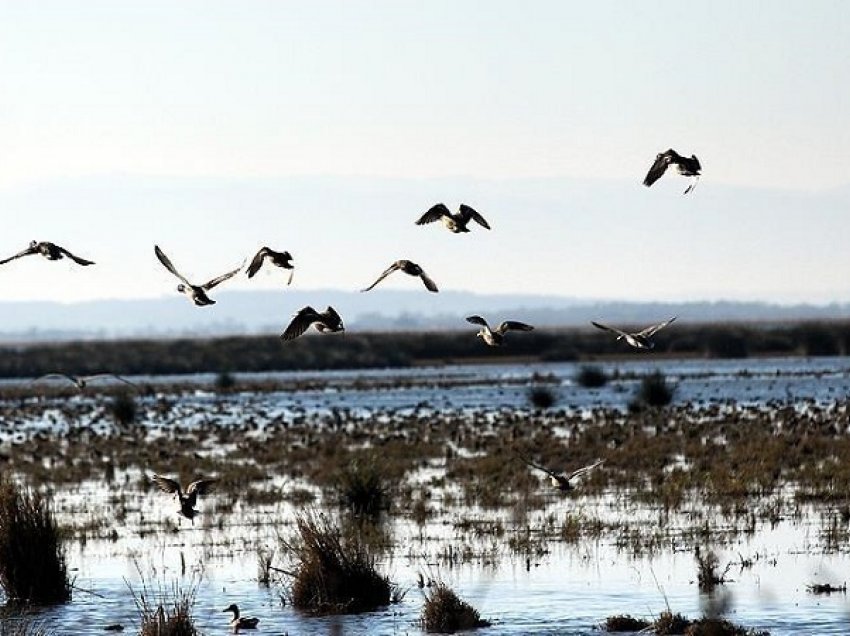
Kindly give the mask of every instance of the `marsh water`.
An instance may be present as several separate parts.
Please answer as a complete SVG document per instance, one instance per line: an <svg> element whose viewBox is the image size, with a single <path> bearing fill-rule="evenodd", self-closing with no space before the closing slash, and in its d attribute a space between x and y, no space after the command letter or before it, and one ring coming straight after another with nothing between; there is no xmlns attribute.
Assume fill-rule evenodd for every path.
<svg viewBox="0 0 850 636"><path fill-rule="evenodd" d="M240 501L224 510L213 495L200 503L202 513L194 523L176 518L172 500L159 494L141 493L131 513L115 521L112 534L68 543L68 557L76 588L70 604L35 610L57 634L102 634L106 625L122 624L127 634L139 630L134 597L145 584L152 594L195 587L197 625L204 634L228 634L226 606L237 602L244 613L260 617L259 634L416 634L425 591L417 585L419 578L443 580L493 624L480 634L595 634L608 615L627 614L651 618L668 608L692 617L715 612L747 627L779 634L850 634L850 602L845 594L815 595L806 590L811 583L844 584L850 572L850 543L827 537L819 509L803 505L796 514L748 525L730 516L728 533L720 532L713 542L721 564L727 564L727 582L710 596L698 591L694 553L677 539L676 523L684 529L705 513L697 500L677 511L669 533L651 548L610 533L567 541L544 541L534 550L511 548L503 537L572 515L613 521L624 519L651 530L664 512L615 492L586 497L549 492L541 481L546 504L519 517L513 510L479 510L439 506L423 525L402 514L385 521L391 547L379 560L379 569L406 592L400 601L379 611L352 616L314 617L302 614L286 603L286 580L266 586L258 584L258 549L275 547L280 536L292 531L292 520L299 507L285 501L255 507ZM676 386L674 403L733 410L746 405L763 409L832 407L850 396L850 358L713 360L660 360L641 357L598 364L613 378L603 387L589 390L574 381L578 365L570 363L423 367L410 369L236 375L237 387L276 382L280 390L215 392L213 375L129 378L154 390L137 400L143 405L166 398L178 403L169 420L158 419L152 410L142 410L141 423L152 427L250 424L258 429L271 422L291 422L317 415L355 421L401 413L427 414L441 412L493 417L530 412L529 388L549 386L559 409L579 413L601 408L625 412L641 377L660 369ZM16 435L65 430L70 427L106 426L95 393L63 398L30 398L56 402L32 415L25 409L2 428L6 441ZM92 482L54 490L59 522L71 522L97 514L110 519L114 503L108 486ZM471 516L503 524L505 533L470 533L463 522ZM177 383L183 388L171 396L169 387ZM89 407L68 412L68 404Z"/></svg>

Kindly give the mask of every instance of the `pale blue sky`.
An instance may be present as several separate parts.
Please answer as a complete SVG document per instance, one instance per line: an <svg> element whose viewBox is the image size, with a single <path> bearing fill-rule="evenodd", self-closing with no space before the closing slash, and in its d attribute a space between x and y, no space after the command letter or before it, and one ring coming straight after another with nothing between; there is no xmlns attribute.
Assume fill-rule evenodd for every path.
<svg viewBox="0 0 850 636"><path fill-rule="evenodd" d="M264 242L290 249L303 266L295 281L305 287L359 288L397 257L417 259L446 288L638 299L737 298L826 301L850 299L850 260L840 242L850 231L850 2L348 2L0 2L0 202L7 222L0 252L16 252L32 238L56 240L103 264L83 272L39 262L16 262L1 282L3 297L73 299L168 294L172 282L151 258L153 241L159 241L188 272L202 278L218 274ZM493 221L494 230L461 237L411 223L429 204L471 202ZM706 175L693 195L679 197L685 180L667 177L648 191L639 185L655 153L670 146L701 158Z"/></svg>

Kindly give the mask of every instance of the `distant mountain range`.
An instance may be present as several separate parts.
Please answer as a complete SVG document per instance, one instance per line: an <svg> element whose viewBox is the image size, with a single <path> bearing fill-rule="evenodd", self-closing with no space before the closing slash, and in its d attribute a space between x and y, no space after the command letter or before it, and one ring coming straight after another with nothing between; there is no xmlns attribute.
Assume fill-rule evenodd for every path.
<svg viewBox="0 0 850 636"><path fill-rule="evenodd" d="M85 339L194 337L281 332L295 311L308 303L319 309L331 304L341 313L349 330L388 331L411 330L454 330L468 328L463 317L478 312L495 323L507 318L519 319L542 327L583 326L593 319L615 324L646 324L675 315L686 322L775 322L850 319L850 303L781 305L759 302L629 302L536 295L494 294L489 295L452 291L430 294L419 291L378 290L368 294L335 290L287 290L278 292L264 291L223 291L216 296L218 303L210 308L195 308L179 296L133 300L100 300L67 304L52 302L0 302L3 319L0 337L5 342L43 341Z"/></svg>

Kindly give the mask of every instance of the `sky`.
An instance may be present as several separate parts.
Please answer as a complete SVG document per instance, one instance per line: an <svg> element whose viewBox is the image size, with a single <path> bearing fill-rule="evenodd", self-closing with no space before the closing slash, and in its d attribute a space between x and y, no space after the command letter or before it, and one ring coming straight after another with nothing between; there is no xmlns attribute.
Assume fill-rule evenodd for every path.
<svg viewBox="0 0 850 636"><path fill-rule="evenodd" d="M850 257L841 242L850 228L850 4L842 1L658 2L496 2L214 1L195 2L0 2L0 207L6 220L0 252L14 254L32 239L53 240L99 263L88 270L31 258L2 266L0 292L4 300L153 297L173 293L174 280L152 257L157 242L189 277L202 282L238 264L263 244L292 251L298 267L294 286L355 290L368 284L396 257L417 260L444 289L639 300L754 299L781 302L850 300ZM694 194L680 196L687 180L668 175L649 190L639 185L655 154L669 147L700 157L705 174ZM456 237L436 226L417 228L412 221L437 201L473 204L494 227ZM282 278L271 274L232 283L233 288L276 288ZM385 284L403 290L419 283L399 275Z"/></svg>

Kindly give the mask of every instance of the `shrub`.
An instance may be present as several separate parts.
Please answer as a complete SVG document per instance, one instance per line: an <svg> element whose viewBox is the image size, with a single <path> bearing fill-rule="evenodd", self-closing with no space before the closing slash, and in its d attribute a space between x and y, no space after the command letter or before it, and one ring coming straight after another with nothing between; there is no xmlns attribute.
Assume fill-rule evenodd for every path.
<svg viewBox="0 0 850 636"><path fill-rule="evenodd" d="M543 386L535 386L530 389L528 393L528 399L532 406L538 409L547 409L553 407L557 401L557 396L551 388Z"/></svg>
<svg viewBox="0 0 850 636"><path fill-rule="evenodd" d="M601 367L590 365L582 365L579 369L575 376L575 382L579 385L586 388L598 388L606 385L608 381L608 376Z"/></svg>
<svg viewBox="0 0 850 636"><path fill-rule="evenodd" d="M653 408L659 408L664 407L670 404L674 395L675 387L669 384L661 371L656 371L651 374L643 378L637 392L629 406L632 411L639 411L646 407Z"/></svg>
<svg viewBox="0 0 850 636"><path fill-rule="evenodd" d="M489 626L489 622L480 618L479 612L470 605L461 600L445 583L437 582L426 596L421 619L422 627L426 632L451 633L461 630L466 630Z"/></svg>
<svg viewBox="0 0 850 636"><path fill-rule="evenodd" d="M338 474L335 487L339 504L357 514L372 516L378 515L381 511L390 509L390 486L379 470L377 463L374 459L354 459Z"/></svg>
<svg viewBox="0 0 850 636"><path fill-rule="evenodd" d="M0 483L0 583L8 599L12 601L45 604L69 601L71 597L71 585L68 577L64 551L48 500L40 494L21 490L13 483L1 478Z"/></svg>
<svg viewBox="0 0 850 636"><path fill-rule="evenodd" d="M619 615L607 617L604 627L605 631L612 633L629 632L639 632L645 629L651 625L649 621L634 618L628 615Z"/></svg>
<svg viewBox="0 0 850 636"><path fill-rule="evenodd" d="M135 400L129 392L125 391L120 391L113 399L110 404L110 409L113 417L119 425L126 426L135 422L137 411Z"/></svg>
<svg viewBox="0 0 850 636"><path fill-rule="evenodd" d="M223 371L217 375L215 382L216 390L225 392L233 389L236 384L236 378L229 372Z"/></svg>

